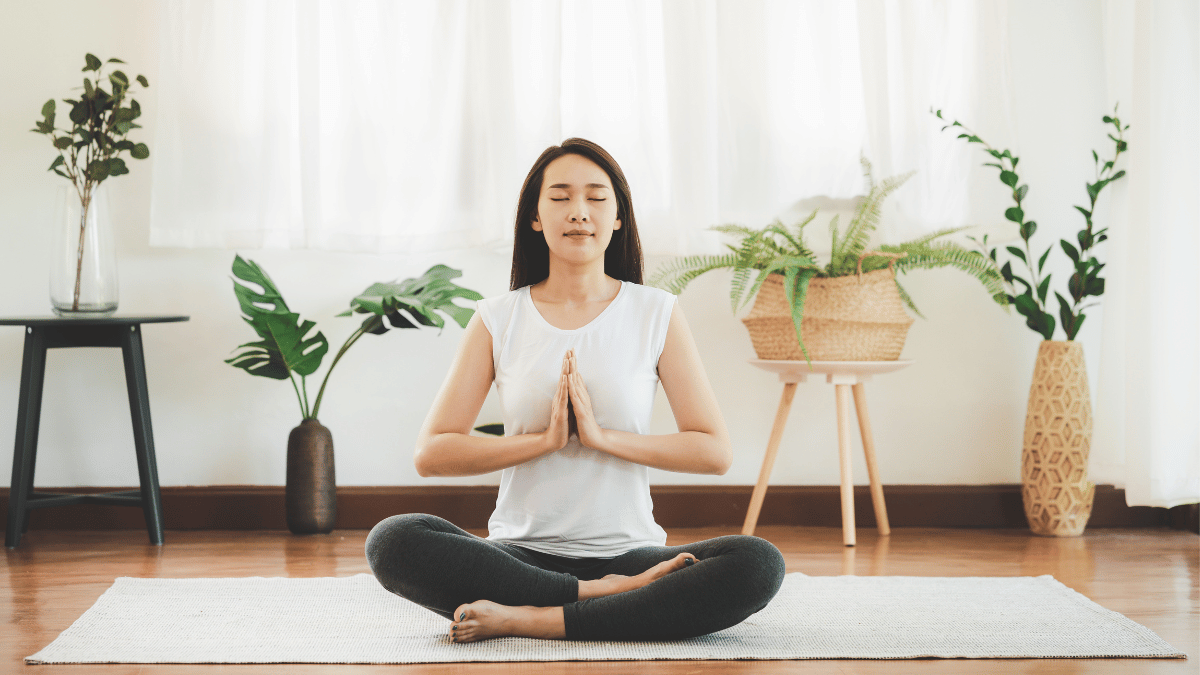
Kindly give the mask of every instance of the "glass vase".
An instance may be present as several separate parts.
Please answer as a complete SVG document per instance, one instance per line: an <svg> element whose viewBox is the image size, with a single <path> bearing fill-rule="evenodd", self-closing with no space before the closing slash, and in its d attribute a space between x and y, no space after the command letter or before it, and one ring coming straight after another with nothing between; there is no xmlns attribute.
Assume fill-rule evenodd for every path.
<svg viewBox="0 0 1200 675"><path fill-rule="evenodd" d="M54 236L51 247L50 294L54 313L61 316L103 316L115 312L118 306L118 283L116 257L107 200L107 191L101 188L93 189L86 207L73 185L59 186L57 202Z"/></svg>

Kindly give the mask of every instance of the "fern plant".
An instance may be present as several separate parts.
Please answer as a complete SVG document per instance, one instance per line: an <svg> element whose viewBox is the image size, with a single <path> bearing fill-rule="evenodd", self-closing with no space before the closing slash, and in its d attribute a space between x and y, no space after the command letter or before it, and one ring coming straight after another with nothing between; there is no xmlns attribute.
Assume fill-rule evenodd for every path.
<svg viewBox="0 0 1200 675"><path fill-rule="evenodd" d="M733 311L738 311L754 298L765 280L772 274L782 274L798 341L807 361L811 361L801 336L804 305L809 283L813 277L831 278L876 271L893 264L897 276L896 283L901 299L919 316L924 317L898 280L899 275L910 270L953 266L977 278L998 303L1008 304L1002 275L983 254L948 241L934 242L939 238L961 231L966 227L944 229L898 245L880 245L879 250L867 251L868 241L879 224L884 200L911 178L912 173L888 178L877 184L873 178L871 164L863 157L862 164L868 194L859 200L844 233L840 231L836 214L829 224L832 240L829 262L822 266L804 238L804 228L816 218L817 209L790 228L777 220L759 230L735 224L716 226L710 229L738 238L737 245L726 244L729 253L718 255L696 255L677 258L656 270L648 284L679 295L694 278L715 269L734 268L730 297Z"/></svg>

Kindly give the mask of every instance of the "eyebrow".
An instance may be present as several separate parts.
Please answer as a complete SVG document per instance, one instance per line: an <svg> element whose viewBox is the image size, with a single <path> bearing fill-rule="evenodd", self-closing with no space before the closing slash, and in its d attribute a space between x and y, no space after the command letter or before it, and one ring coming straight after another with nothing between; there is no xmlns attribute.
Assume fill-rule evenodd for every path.
<svg viewBox="0 0 1200 675"><path fill-rule="evenodd" d="M585 184L585 188L595 188L612 189L607 184L595 183L590 183L586 185ZM547 189L555 189L553 188L567 189L573 187L569 184L564 184L560 183L549 186Z"/></svg>

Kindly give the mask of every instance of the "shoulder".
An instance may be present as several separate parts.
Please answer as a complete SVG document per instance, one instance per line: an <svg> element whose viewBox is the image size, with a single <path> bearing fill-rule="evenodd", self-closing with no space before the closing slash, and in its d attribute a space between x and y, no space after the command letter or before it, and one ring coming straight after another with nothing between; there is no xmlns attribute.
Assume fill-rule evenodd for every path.
<svg viewBox="0 0 1200 675"><path fill-rule="evenodd" d="M624 291L636 303L648 308L661 309L673 307L676 296L670 292L657 288L629 282L624 282Z"/></svg>
<svg viewBox="0 0 1200 675"><path fill-rule="evenodd" d="M521 297L529 291L527 286L522 288L496 295L477 301L476 306L477 313L485 326L493 335L511 318Z"/></svg>

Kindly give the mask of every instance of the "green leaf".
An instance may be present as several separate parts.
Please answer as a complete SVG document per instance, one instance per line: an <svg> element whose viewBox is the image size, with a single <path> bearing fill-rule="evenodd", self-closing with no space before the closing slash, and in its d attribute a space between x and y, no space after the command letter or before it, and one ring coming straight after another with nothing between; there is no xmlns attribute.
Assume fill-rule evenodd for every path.
<svg viewBox="0 0 1200 675"><path fill-rule="evenodd" d="M1027 262L1025 252L1019 248L1012 246L1007 246L1006 248L1010 253L1019 258L1024 262Z"/></svg>
<svg viewBox="0 0 1200 675"><path fill-rule="evenodd" d="M1013 282L1014 278L1011 266L1011 261L1007 261L1002 268L1001 273L1004 279L1009 283Z"/></svg>
<svg viewBox="0 0 1200 675"><path fill-rule="evenodd" d="M1053 249L1050 248L1049 247L1039 260L1038 267L1039 274L1042 270L1050 252Z"/></svg>
<svg viewBox="0 0 1200 675"><path fill-rule="evenodd" d="M1074 339L1074 336L1078 328L1078 323L1074 320L1075 316L1071 309L1070 303L1059 293L1055 292L1059 305L1059 317L1065 332L1067 333L1068 340Z"/></svg>
<svg viewBox="0 0 1200 675"><path fill-rule="evenodd" d="M1087 210L1083 207L1076 205L1075 207L1085 218L1089 223L1091 220L1092 212Z"/></svg>
<svg viewBox="0 0 1200 675"><path fill-rule="evenodd" d="M1018 177L1016 173L1006 170L1002 170L1000 174L1000 181L1011 187L1015 188L1018 181Z"/></svg>
<svg viewBox="0 0 1200 675"><path fill-rule="evenodd" d="M89 120L89 107L86 101L80 101L73 105L70 113L69 114L69 118L75 125L83 125Z"/></svg>
<svg viewBox="0 0 1200 675"><path fill-rule="evenodd" d="M72 143L72 138L68 136L62 136L54 139L53 143L54 147L61 150L69 148Z"/></svg>
<svg viewBox="0 0 1200 675"><path fill-rule="evenodd" d="M84 78L84 84L85 92L84 99L90 99L94 97L95 91L89 78Z"/></svg>
<svg viewBox="0 0 1200 675"><path fill-rule="evenodd" d="M1018 224L1022 223L1024 214L1023 210L1017 207L1010 207L1005 212L1005 217L1009 220Z"/></svg>
<svg viewBox="0 0 1200 675"><path fill-rule="evenodd" d="M1027 184L1026 185L1022 185L1016 189L1016 193L1015 197L1017 201L1022 201L1024 200L1029 188Z"/></svg>
<svg viewBox="0 0 1200 675"><path fill-rule="evenodd" d="M109 166L109 175L112 176L124 175L130 173L123 159L114 157L108 160Z"/></svg>
<svg viewBox="0 0 1200 675"><path fill-rule="evenodd" d="M85 72L90 70L94 71L98 70L102 66L102 62L92 54L89 53L85 55L85 67L81 70Z"/></svg>
<svg viewBox="0 0 1200 675"><path fill-rule="evenodd" d="M54 99L50 99L42 106L41 113L47 122L52 124L52 121L55 115L56 105Z"/></svg>
<svg viewBox="0 0 1200 675"><path fill-rule="evenodd" d="M246 321L253 327L260 337L269 338L269 332L264 318L266 314L286 314L290 311L280 292L266 272L255 263L244 259L236 254L232 266L232 272L237 279L259 286L262 290L258 291L235 280L234 291Z"/></svg>
<svg viewBox="0 0 1200 675"><path fill-rule="evenodd" d="M143 75L139 75L135 78L141 85L142 87L149 88L148 80Z"/></svg>
<svg viewBox="0 0 1200 675"><path fill-rule="evenodd" d="M456 285L450 280L461 276L462 272L443 265L435 265L419 277L398 282L374 283L350 301L352 312L371 313L381 316L387 316L393 328L415 328L420 325L441 327L445 324L438 311L448 316L462 327L466 326L475 310L455 305L453 299L481 300L482 294ZM380 321L379 333L386 332L387 326Z"/></svg>
<svg viewBox="0 0 1200 675"><path fill-rule="evenodd" d="M1028 318L1038 317L1041 313L1035 301L1027 291L1025 294L1018 295L1014 297L1014 303L1019 313Z"/></svg>
<svg viewBox="0 0 1200 675"><path fill-rule="evenodd" d="M498 436L504 436L504 425L501 423L494 423L479 426L474 428L475 431L486 434Z"/></svg>
<svg viewBox="0 0 1200 675"><path fill-rule="evenodd" d="M1064 240L1060 240L1060 243L1064 251L1073 262L1079 263L1080 259L1079 251L1070 243Z"/></svg>
<svg viewBox="0 0 1200 675"><path fill-rule="evenodd" d="M116 85L124 88L128 88L129 84L128 78L121 70L116 70L109 74L109 80Z"/></svg>
<svg viewBox="0 0 1200 675"><path fill-rule="evenodd" d="M1019 229L1020 234L1023 239L1027 241L1033 236L1037 229L1037 225L1036 221L1028 221L1023 223Z"/></svg>
<svg viewBox="0 0 1200 675"><path fill-rule="evenodd" d="M118 122L114 125L114 129L118 134L123 135L127 134L129 130L135 127L134 123L127 121L122 122Z"/></svg>
<svg viewBox="0 0 1200 675"><path fill-rule="evenodd" d="M131 108L117 108L113 114L113 119L118 122L132 121L135 116Z"/></svg>
<svg viewBox="0 0 1200 675"><path fill-rule="evenodd" d="M64 159L62 155L58 155L54 160L48 169L48 171L54 170L57 167L64 164Z"/></svg>
<svg viewBox="0 0 1200 675"><path fill-rule="evenodd" d="M1092 150L1093 157L1094 159L1094 163L1097 164L1099 163L1098 154L1095 150Z"/></svg>
<svg viewBox="0 0 1200 675"><path fill-rule="evenodd" d="M86 173L88 177L97 182L102 181L109 176L109 165L107 161L93 160L86 166Z"/></svg>
<svg viewBox="0 0 1200 675"><path fill-rule="evenodd" d="M1051 277L1051 275L1047 275L1038 288L1038 296L1041 303L1044 304L1046 299L1046 295Z"/></svg>
<svg viewBox="0 0 1200 675"><path fill-rule="evenodd" d="M1111 123L1113 122L1113 118L1107 115L1103 116L1102 121L1105 123Z"/></svg>
<svg viewBox="0 0 1200 675"><path fill-rule="evenodd" d="M140 104L134 99L130 99L129 104L130 109L133 113L133 118L135 119L141 116L142 112L141 111Z"/></svg>
<svg viewBox="0 0 1200 675"><path fill-rule="evenodd" d="M130 153L133 158L141 160L142 159L146 159L150 154L147 146L143 143L138 143L130 149Z"/></svg>

